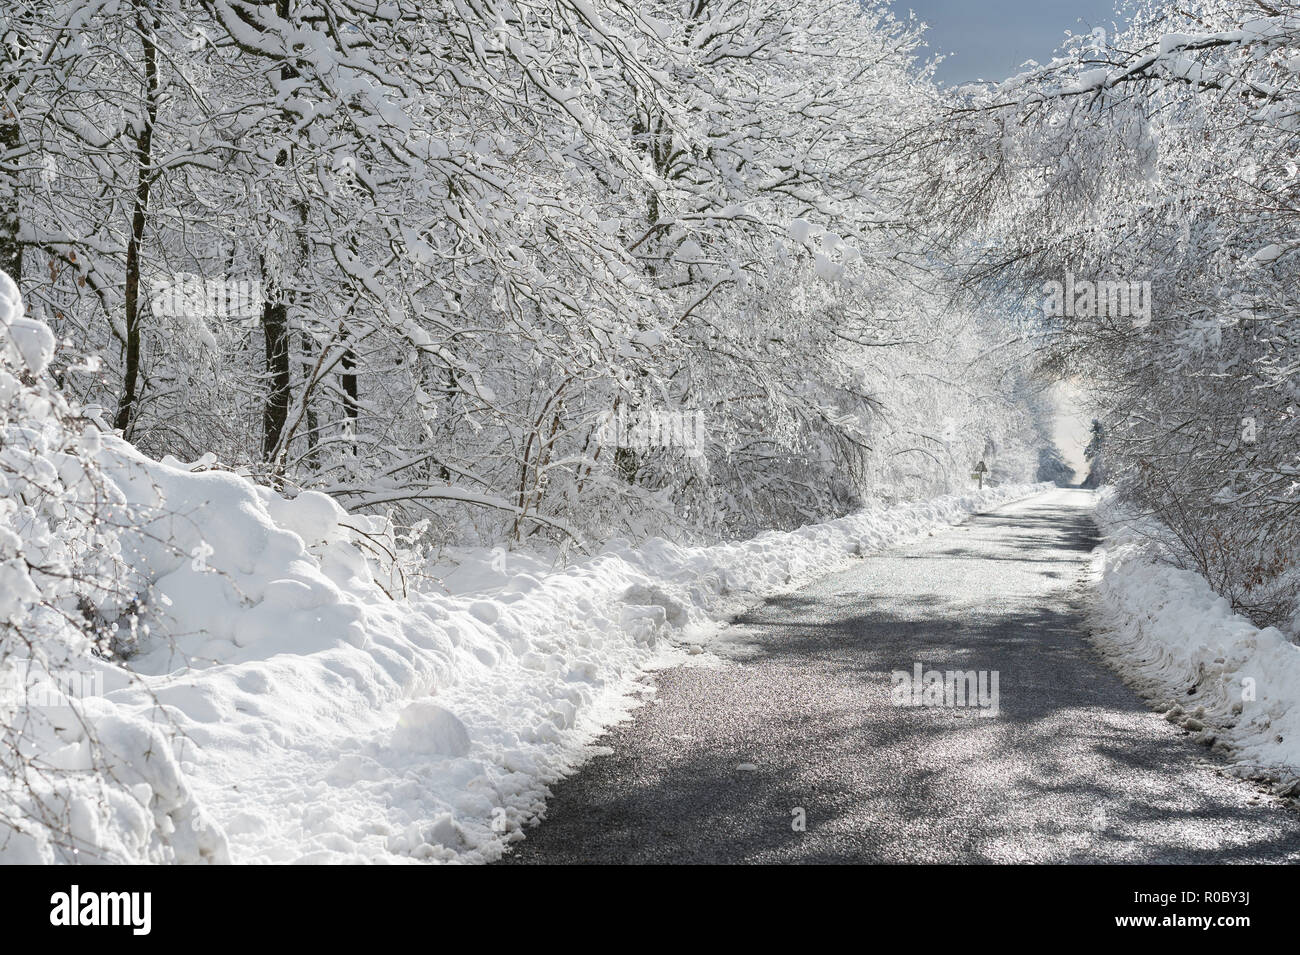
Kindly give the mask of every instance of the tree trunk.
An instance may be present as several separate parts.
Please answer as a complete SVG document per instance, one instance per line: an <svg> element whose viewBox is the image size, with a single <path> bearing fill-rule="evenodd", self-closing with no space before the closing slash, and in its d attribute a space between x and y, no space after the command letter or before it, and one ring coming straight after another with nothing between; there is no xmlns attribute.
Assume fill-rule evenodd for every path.
<svg viewBox="0 0 1300 955"><path fill-rule="evenodd" d="M359 394L358 377L355 370L357 362L355 351L350 346L341 359L342 370L341 383L344 395L345 426L351 442L352 455L357 455L357 441L359 434Z"/></svg>
<svg viewBox="0 0 1300 955"><path fill-rule="evenodd" d="M265 346L265 360L269 383L269 387L264 408L263 439L263 460L270 462L275 454L286 424L290 401L290 367L288 305L283 299L276 301L268 299L263 305L262 322Z"/></svg>
<svg viewBox="0 0 1300 955"><path fill-rule="evenodd" d="M303 459L304 466L314 470L317 464L317 447L319 439L317 415L309 394L304 394L303 401L305 410L307 453ZM303 330L300 335L300 344L303 356L302 362L304 387L311 377L314 367L314 344L307 331Z"/></svg>
<svg viewBox="0 0 1300 955"><path fill-rule="evenodd" d="M17 174L9 172L0 172L0 269L10 276L17 285L21 281L22 259L22 249L18 239L21 222ZM20 140L20 131L15 104L11 100L9 94L13 85L11 81L6 81L4 98L0 103L0 162L8 163L8 158L16 155Z"/></svg>
<svg viewBox="0 0 1300 955"><path fill-rule="evenodd" d="M16 98L18 81L22 67L19 62L27 48L27 41L19 29L20 19L27 14L27 8L14 8L10 13L9 30L0 39L0 70L4 76L0 101L0 269L10 276L16 285L20 284L22 267L22 248L18 240L21 224L21 214L17 171L9 166L17 163L17 152L21 143L21 129Z"/></svg>
<svg viewBox="0 0 1300 955"><path fill-rule="evenodd" d="M136 410L140 372L140 254L145 232L152 175L152 136L157 117L158 99L157 51L152 32L152 24L141 14L139 22L141 30L145 76L145 116L136 140L137 180L130 235L127 246L124 301L125 315L125 364L123 388L113 426L129 436Z"/></svg>
<svg viewBox="0 0 1300 955"><path fill-rule="evenodd" d="M286 426L291 393L290 344L287 280L291 270L284 268L277 284L266 280L262 319L265 347L265 363L268 385L264 408L262 451L263 460L278 474L279 463L272 459L284 456L287 450L279 447ZM288 21L291 11L291 0L277 0L277 15ZM280 70L281 79L286 82L295 78L297 72L291 65L283 64ZM277 166L286 167L290 160L289 150L282 148L276 158Z"/></svg>

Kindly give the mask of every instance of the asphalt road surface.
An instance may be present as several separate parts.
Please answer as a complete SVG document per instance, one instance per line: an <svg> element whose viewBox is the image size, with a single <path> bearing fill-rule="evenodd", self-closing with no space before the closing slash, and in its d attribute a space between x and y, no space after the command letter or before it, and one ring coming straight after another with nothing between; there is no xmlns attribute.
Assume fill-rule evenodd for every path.
<svg viewBox="0 0 1300 955"><path fill-rule="evenodd" d="M599 742L610 749L554 788L547 815L503 861L510 863L1164 862L1173 863L1300 861L1300 815L1248 783L1226 776L1220 758L1148 709L1087 644L1082 574L1095 541L1090 491L1058 490L998 509L914 543L873 554L790 595L769 601L724 630L721 665L677 668L656 673L657 696ZM926 671L988 671L984 710L991 710L992 671L998 672L997 715L981 715L978 695L967 705L895 706L893 671L913 672L918 661Z"/></svg>

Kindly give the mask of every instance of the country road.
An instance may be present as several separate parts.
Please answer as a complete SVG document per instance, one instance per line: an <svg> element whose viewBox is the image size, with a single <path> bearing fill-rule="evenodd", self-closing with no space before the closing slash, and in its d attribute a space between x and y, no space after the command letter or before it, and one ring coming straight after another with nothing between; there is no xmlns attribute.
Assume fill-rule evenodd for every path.
<svg viewBox="0 0 1300 955"><path fill-rule="evenodd" d="M1095 543L1090 491L1057 490L1002 508L913 543L871 555L790 595L769 601L726 629L715 648L721 663L665 670L656 675L657 696L598 742L610 749L554 788L545 819L503 861L508 863L1073 862L1292 862L1300 860L1300 816L1251 785L1225 775L1218 757L1146 708L1089 647L1083 606L1088 555ZM987 671L998 675L998 713L981 716L976 707L893 705L891 675L919 664L926 670Z"/></svg>

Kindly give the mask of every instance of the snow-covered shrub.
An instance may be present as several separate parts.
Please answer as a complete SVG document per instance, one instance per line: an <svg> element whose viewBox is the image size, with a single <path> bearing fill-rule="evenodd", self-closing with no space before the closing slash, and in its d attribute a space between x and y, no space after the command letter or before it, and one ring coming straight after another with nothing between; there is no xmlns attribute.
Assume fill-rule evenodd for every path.
<svg viewBox="0 0 1300 955"><path fill-rule="evenodd" d="M176 857L176 826L192 820L193 809L162 734L150 726L120 719L98 697L130 676L112 662L131 641L145 596L121 549L128 513L122 493L101 469L102 438L99 428L69 405L45 374L56 344L46 325L24 316L17 289L9 277L0 272L0 859L6 862L163 860ZM190 835L194 856L220 854L220 846Z"/></svg>
<svg viewBox="0 0 1300 955"><path fill-rule="evenodd" d="M1178 569L1179 558L1167 550L1168 533L1151 518L1122 505L1110 489L1102 489L1096 514L1105 542L1093 555L1098 587L1092 605L1094 642L1131 684L1172 721L1195 734L1198 739L1228 752L1235 774L1269 782L1278 793L1294 797L1300 790L1300 648L1282 629L1257 626L1232 608L1231 602L1194 569Z"/></svg>

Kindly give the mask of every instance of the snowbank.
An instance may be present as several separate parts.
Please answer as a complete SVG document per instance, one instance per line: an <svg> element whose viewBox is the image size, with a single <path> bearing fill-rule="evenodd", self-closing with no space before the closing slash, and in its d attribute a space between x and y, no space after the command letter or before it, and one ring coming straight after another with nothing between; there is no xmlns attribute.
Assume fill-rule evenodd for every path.
<svg viewBox="0 0 1300 955"><path fill-rule="evenodd" d="M1171 720L1229 755L1239 775L1274 781L1279 791L1293 793L1300 787L1300 649L1275 628L1260 629L1232 610L1228 601L1215 593L1201 575L1160 563L1152 529L1104 496L1096 512L1106 541L1094 557L1098 588L1094 609L1094 643L1131 684Z"/></svg>
<svg viewBox="0 0 1300 955"><path fill-rule="evenodd" d="M113 798L132 807L130 839L111 836L122 817L69 797L74 809L95 820L78 833L113 861L356 862L419 860L475 862L494 860L543 806L548 784L574 770L594 737L646 697L646 671L697 654L729 612L825 573L857 554L909 538L1039 489L1019 486L865 511L835 521L738 543L692 548L655 540L633 547L619 541L577 564L552 573L534 558L489 552L469 556L447 582L457 593L415 592L394 600L379 583L387 574L364 549L364 536L381 530L316 493L288 500L230 473L149 460L121 441L105 437L99 461L119 496L115 517L139 530L123 532L122 549L137 576L138 618L123 638L133 647L129 671L95 661L103 691L81 702L89 729L118 765L150 769ZM58 843L28 839L0 843L0 860L69 861Z"/></svg>
<svg viewBox="0 0 1300 955"><path fill-rule="evenodd" d="M101 655L113 636L105 622L131 617L130 555L125 553L107 511L125 501L100 472L96 461L104 446L94 425L77 415L42 375L54 352L54 338L44 323L25 317L16 286L0 272L0 862L158 858L225 859L223 844L215 832L195 832L201 813L162 727L108 700L103 692L129 682L129 674L104 662Z"/></svg>

